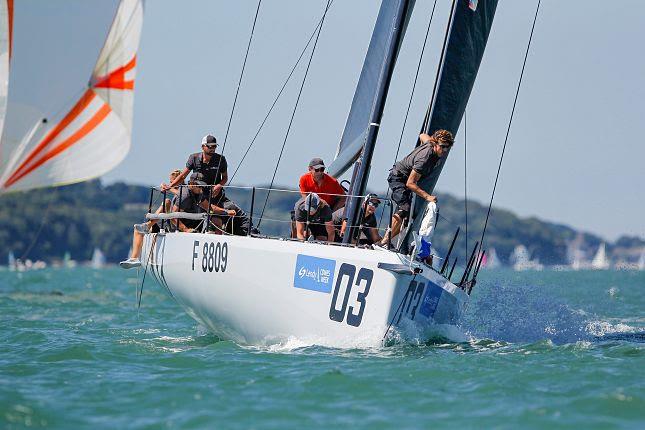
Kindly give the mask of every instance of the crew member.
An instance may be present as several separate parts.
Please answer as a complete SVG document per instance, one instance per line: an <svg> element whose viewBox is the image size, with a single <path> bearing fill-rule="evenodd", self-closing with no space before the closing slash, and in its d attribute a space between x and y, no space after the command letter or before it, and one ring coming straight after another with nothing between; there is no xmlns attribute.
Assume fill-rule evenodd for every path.
<svg viewBox="0 0 645 430"><path fill-rule="evenodd" d="M365 199L362 205L363 213L359 228L353 229L353 236L351 243L362 245L372 245L381 241L382 239L378 231L375 213L381 202L378 198L376 194L369 194ZM341 238L345 235L347 221L342 218L342 211L337 211L333 213L333 223L340 228L339 237Z"/></svg>
<svg viewBox="0 0 645 430"><path fill-rule="evenodd" d="M214 185L212 192L212 198L218 198L223 195L223 187L228 180L227 167L227 162L224 156L215 152L217 147L217 142L215 137L209 134L202 138L202 152L195 153L190 155L187 161L186 166L179 176L169 184L161 183L161 190L164 191L183 182L190 172L202 174L203 181L208 185Z"/></svg>
<svg viewBox="0 0 645 430"><path fill-rule="evenodd" d="M315 193L330 206L332 212L344 207L346 199L345 191L335 178L325 173L325 166L324 161L320 158L314 158L309 162L308 172L301 176L299 182L300 193L303 198L310 193Z"/></svg>
<svg viewBox="0 0 645 430"><path fill-rule="evenodd" d="M412 201L413 193L429 202L437 202L437 198L419 187L418 182L431 175L440 158L445 157L455 141L452 133L446 130L436 130L432 136L424 133L419 136L421 143L409 154L393 166L388 177L388 183L392 193L392 199L397 203L398 208L392 219L392 228L381 241L381 245L387 245L389 234L392 239L399 234L402 224L409 216Z"/></svg>
<svg viewBox="0 0 645 430"><path fill-rule="evenodd" d="M303 240L307 239L307 235L311 234L316 240L325 240L330 242L334 241L335 236L335 232L332 220L332 213L331 209L327 203L315 193L311 193L297 202L294 208L295 212L296 234L297 238Z"/></svg>

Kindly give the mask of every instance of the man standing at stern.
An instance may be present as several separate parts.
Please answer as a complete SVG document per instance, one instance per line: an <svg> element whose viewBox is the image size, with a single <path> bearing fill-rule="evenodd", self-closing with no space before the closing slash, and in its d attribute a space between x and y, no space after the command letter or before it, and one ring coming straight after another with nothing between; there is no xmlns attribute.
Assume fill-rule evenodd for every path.
<svg viewBox="0 0 645 430"><path fill-rule="evenodd" d="M431 136L422 132L419 137L421 144L405 157L396 163L391 170L387 180L392 193L392 199L397 203L398 209L391 219L392 230L385 235L380 244L384 245L388 244L388 234L392 239L398 235L404 222L409 216L411 208L413 193L429 202L437 202L436 196L429 194L418 185L419 181L431 175L439 160L447 155L449 149L453 146L454 140L452 133L446 130L438 130Z"/></svg>

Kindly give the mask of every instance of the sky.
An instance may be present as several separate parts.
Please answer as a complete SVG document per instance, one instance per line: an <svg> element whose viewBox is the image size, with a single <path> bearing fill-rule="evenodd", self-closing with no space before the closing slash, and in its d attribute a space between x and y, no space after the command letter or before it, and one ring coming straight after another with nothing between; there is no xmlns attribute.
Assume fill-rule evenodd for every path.
<svg viewBox="0 0 645 430"><path fill-rule="evenodd" d="M587 1L542 0L541 7L508 143L494 204L522 215L565 224L613 240L624 234L645 237L645 122L643 103L645 96L645 58L641 44L645 37L641 0ZM138 56L132 148L126 159L103 179L107 182L121 181L150 185L160 184L170 170L183 166L189 153L198 151L202 135L212 133L223 143L256 7L257 1L148 0L145 5L143 32ZM14 46L10 79L8 129L19 135L31 112L63 114L83 91L118 4L111 0L22 0L15 3ZM378 0L335 0L327 15L276 177L276 185L294 187L312 157L321 156L329 165L340 139L380 4ZM537 1L500 1L486 51L467 109L467 130L463 123L436 190L487 203L490 197ZM263 0L224 153L233 172L324 10L327 1ZM369 189L385 191L387 174L395 155L433 0L417 0L392 80L371 169ZM297 70L233 182L236 186L267 184L271 179L303 76L306 60ZM451 1L438 0L429 39L398 159L413 148L431 93Z"/></svg>

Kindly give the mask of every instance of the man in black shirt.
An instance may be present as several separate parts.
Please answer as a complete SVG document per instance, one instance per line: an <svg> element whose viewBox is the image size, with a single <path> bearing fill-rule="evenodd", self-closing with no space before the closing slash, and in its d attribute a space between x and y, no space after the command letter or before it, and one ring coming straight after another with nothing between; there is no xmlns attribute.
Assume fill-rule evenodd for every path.
<svg viewBox="0 0 645 430"><path fill-rule="evenodd" d="M209 197L206 191L206 182L202 180L202 175L199 173L192 173L187 189L183 189L178 195L174 203L172 210L174 212L199 213L204 213L208 208L208 203ZM194 232L202 222L202 220L195 220L184 218L175 220L178 230L182 232ZM235 216L235 210L228 210L211 203L211 213L218 215L231 216ZM211 220L217 227L221 228L221 219L212 215Z"/></svg>
<svg viewBox="0 0 645 430"><path fill-rule="evenodd" d="M295 206L296 235L298 239L306 240L309 233L314 236L316 240L326 240L330 242L334 241L335 235L335 231L332 222L332 211L328 204L315 193L311 193L306 197L299 199Z"/></svg>
<svg viewBox="0 0 645 430"><path fill-rule="evenodd" d="M204 182L208 185L214 185L212 192L213 198L217 198L222 194L222 189L228 180L227 167L227 162L224 156L215 152L217 145L216 138L211 135L205 135L202 140L202 152L191 154L187 161L186 166L180 175L170 184L161 183L161 191L165 191L184 181L184 180L191 171L195 173L201 173Z"/></svg>
<svg viewBox="0 0 645 430"><path fill-rule="evenodd" d="M382 246L388 243L388 234L392 239L398 235L404 220L408 218L410 213L413 193L430 202L437 202L436 196L431 195L417 185L418 181L430 175L441 158L446 156L455 141L452 133L446 130L437 130L432 136L422 133L419 137L421 145L417 146L413 151L393 166L388 177L389 186L392 191L392 199L398 204L398 209L392 219L392 228L381 241Z"/></svg>
<svg viewBox="0 0 645 430"><path fill-rule="evenodd" d="M381 242L381 238L378 232L377 223L375 213L377 208L381 203L376 194L369 194L365 199L362 206L363 210L363 216L361 220L360 227L352 230L353 234L352 243L357 243L360 245L370 245ZM341 229L339 235L341 237L345 234L347 221L343 219L343 213L341 209L333 213L333 224Z"/></svg>

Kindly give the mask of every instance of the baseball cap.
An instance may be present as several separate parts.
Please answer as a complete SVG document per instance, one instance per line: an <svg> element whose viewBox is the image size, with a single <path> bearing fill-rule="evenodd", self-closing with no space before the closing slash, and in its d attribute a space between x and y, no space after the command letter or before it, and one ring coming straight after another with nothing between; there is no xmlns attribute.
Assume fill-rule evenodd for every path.
<svg viewBox="0 0 645 430"><path fill-rule="evenodd" d="M313 158L309 163L309 167L312 168L317 169L323 167L325 167L324 161L320 158Z"/></svg>
<svg viewBox="0 0 645 430"><path fill-rule="evenodd" d="M204 180L204 175L198 172L196 172L191 175L189 180L189 184L192 184L200 186L206 186L207 184Z"/></svg>
<svg viewBox="0 0 645 430"><path fill-rule="evenodd" d="M365 203L372 202L380 204L381 202L381 201L376 194L372 193L369 193L365 198Z"/></svg>
<svg viewBox="0 0 645 430"><path fill-rule="evenodd" d="M310 193L305 199L304 203L304 207L306 211L312 211L312 209L317 209L320 201L320 197L315 193Z"/></svg>
<svg viewBox="0 0 645 430"><path fill-rule="evenodd" d="M202 138L202 145L211 146L216 146L217 144L216 138L212 135L208 134Z"/></svg>

